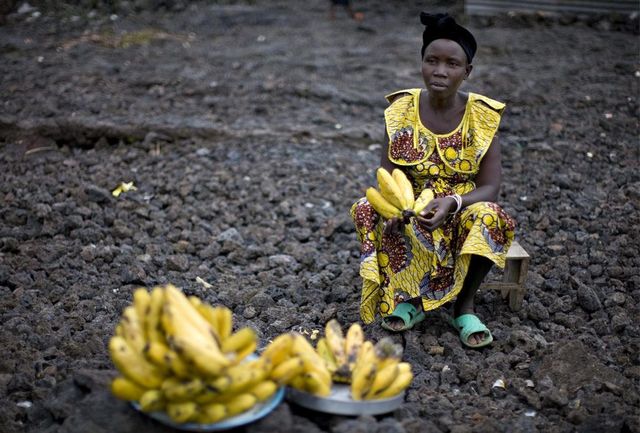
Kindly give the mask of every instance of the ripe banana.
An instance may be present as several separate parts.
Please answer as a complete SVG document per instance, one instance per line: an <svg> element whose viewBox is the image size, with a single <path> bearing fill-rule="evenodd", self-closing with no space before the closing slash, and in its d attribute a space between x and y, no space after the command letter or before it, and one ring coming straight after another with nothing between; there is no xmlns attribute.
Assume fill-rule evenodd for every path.
<svg viewBox="0 0 640 433"><path fill-rule="evenodd" d="M217 331L221 339L223 340L227 338L231 335L232 329L232 312L229 308L222 306L212 307L213 314L216 319L217 323Z"/></svg>
<svg viewBox="0 0 640 433"><path fill-rule="evenodd" d="M148 313L148 309L151 301L151 297L148 291L144 288L137 288L133 293L133 306L134 306L143 331L146 338L146 332L144 328L144 321Z"/></svg>
<svg viewBox="0 0 640 433"><path fill-rule="evenodd" d="M138 401L144 393L146 389L138 385L134 382L122 376L117 376L111 383L111 391L117 398L128 401Z"/></svg>
<svg viewBox="0 0 640 433"><path fill-rule="evenodd" d="M286 333L279 335L267 345L261 355L261 358L268 360L274 368L290 357L290 353L294 338L292 333Z"/></svg>
<svg viewBox="0 0 640 433"><path fill-rule="evenodd" d="M278 389L278 385L274 382L270 380L265 380L258 383L246 391L256 397L257 401L261 402L266 400L272 396Z"/></svg>
<svg viewBox="0 0 640 433"><path fill-rule="evenodd" d="M375 376L377 365L377 358L375 354L375 349L373 345L370 341L365 341L362 346L355 368L352 374L351 385L351 395L354 400L361 400L369 390Z"/></svg>
<svg viewBox="0 0 640 433"><path fill-rule="evenodd" d="M353 323L349 328L346 335L345 340L345 349L347 360L349 374L354 370L358 355L364 341L364 333L361 326L357 323Z"/></svg>
<svg viewBox="0 0 640 433"><path fill-rule="evenodd" d="M390 203L397 208L401 210L407 209L407 205L400 187L396 182L391 174L387 170L382 167L379 167L376 172L377 179L380 191L383 197Z"/></svg>
<svg viewBox="0 0 640 433"><path fill-rule="evenodd" d="M292 379L304 371L304 364L303 360L299 357L293 357L284 361L275 367L273 369L270 374L270 378L274 381L280 385L285 385Z"/></svg>
<svg viewBox="0 0 640 433"><path fill-rule="evenodd" d="M402 217L402 211L398 208L389 202L384 198L380 192L373 187L369 187L366 191L366 197L368 201L375 210L379 214L384 218L389 219L396 217Z"/></svg>
<svg viewBox="0 0 640 433"><path fill-rule="evenodd" d="M345 340L343 332L340 325L336 319L332 319L325 324L325 336L327 343L335 358L338 369L346 363L347 359L345 349Z"/></svg>
<svg viewBox="0 0 640 433"><path fill-rule="evenodd" d="M374 378L370 388L364 396L365 399L370 399L377 398L377 394L390 386L392 382L396 379L399 373L399 369L398 364L400 363L396 361L395 363L391 363L382 368L379 369Z"/></svg>
<svg viewBox="0 0 640 433"><path fill-rule="evenodd" d="M232 362L223 354L214 338L214 334L210 326L197 312L185 296L174 288L173 290L168 286L165 290L165 302L162 317L162 323L165 330L169 346L180 355L185 357L192 362L197 369L203 374L211 376L217 376L222 369ZM195 315L203 321L199 324L187 315Z"/></svg>
<svg viewBox="0 0 640 433"><path fill-rule="evenodd" d="M141 396L139 400L140 407L143 412L151 412L160 411L164 410L166 402L165 401L161 390L157 389L151 389L144 392Z"/></svg>
<svg viewBox="0 0 640 433"><path fill-rule="evenodd" d="M116 367L123 375L137 384L146 388L158 388L161 384L164 378L160 370L146 360L142 354L135 351L123 337L118 336L114 336L110 338L109 349L113 363Z"/></svg>
<svg viewBox="0 0 640 433"><path fill-rule="evenodd" d="M213 330L211 326L198 312L198 311L183 293L174 286L169 284L170 285L165 286L165 311L169 305L173 311L182 315L181 319L190 325L190 327L202 334L211 336L217 345L219 343L217 334Z"/></svg>
<svg viewBox="0 0 640 433"><path fill-rule="evenodd" d="M166 412L172 420L178 423L185 423L195 418L197 414L198 405L194 402L181 402L179 403L168 403L166 407Z"/></svg>
<svg viewBox="0 0 640 433"><path fill-rule="evenodd" d="M164 380L161 387L164 397L170 402L182 402L190 400L194 398L205 389L205 383L199 378L195 378L188 380L181 380L175 377L171 377Z"/></svg>
<svg viewBox="0 0 640 433"><path fill-rule="evenodd" d="M149 342L145 347L143 352L149 361L165 374L167 374L169 370L178 377L181 378L187 378L190 374L190 366L163 342L158 341L156 342Z"/></svg>
<svg viewBox="0 0 640 433"><path fill-rule="evenodd" d="M395 380L385 389L384 389L376 394L375 398L379 399L390 398L395 396L403 390L409 386L413 378L413 374L410 369L409 371L405 371L399 374Z"/></svg>
<svg viewBox="0 0 640 433"><path fill-rule="evenodd" d="M198 422L203 424L216 423L222 420L227 416L227 412L224 404L220 403L210 403L200 407L200 412L197 418Z"/></svg>
<svg viewBox="0 0 640 433"><path fill-rule="evenodd" d="M309 392L315 395L324 397L328 396L331 392L331 377L329 376L328 380L320 375L317 371L305 371L302 375L304 382L305 389Z"/></svg>
<svg viewBox="0 0 640 433"><path fill-rule="evenodd" d="M255 330L249 327L245 327L232 334L227 338L222 341L221 348L224 353L243 353L245 356L252 352L255 348L257 344L257 336ZM248 348L253 349L249 353L245 353L249 350Z"/></svg>
<svg viewBox="0 0 640 433"><path fill-rule="evenodd" d="M316 350L321 357L322 357L325 364L330 373L334 373L337 369L336 361L331 350L328 345L326 339L323 337L318 340L316 347Z"/></svg>
<svg viewBox="0 0 640 433"><path fill-rule="evenodd" d="M149 342L160 342L165 344L165 337L161 325L160 320L164 302L164 290L159 287L155 287L151 292L147 313L144 318L144 324L145 334Z"/></svg>
<svg viewBox="0 0 640 433"><path fill-rule="evenodd" d="M143 351L146 342L144 332L136 310L134 306L130 305L124 309L120 323L121 323L124 337L133 350L140 353Z"/></svg>
<svg viewBox="0 0 640 433"><path fill-rule="evenodd" d="M412 209L414 205L415 201L414 196L413 187L411 183L404 172L401 169L397 168L392 171L392 176L399 188L401 192L403 198L404 204L403 210L408 209Z"/></svg>
<svg viewBox="0 0 640 433"><path fill-rule="evenodd" d="M226 416L228 417L236 415L246 411L255 405L258 401L255 395L248 393L244 393L236 396L230 400L225 404L226 412Z"/></svg>

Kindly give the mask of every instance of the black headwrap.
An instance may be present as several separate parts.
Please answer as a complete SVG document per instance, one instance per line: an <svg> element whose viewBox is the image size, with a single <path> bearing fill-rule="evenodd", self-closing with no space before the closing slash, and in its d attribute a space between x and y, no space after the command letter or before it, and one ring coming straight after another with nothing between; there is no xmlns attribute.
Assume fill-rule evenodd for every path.
<svg viewBox="0 0 640 433"><path fill-rule="evenodd" d="M446 13L430 14L421 11L420 18L421 22L425 27L423 34L423 45L421 51L423 57L427 46L433 41L437 39L448 39L457 42L463 49L467 57L468 62L470 64L477 49L477 44L475 38L468 30L456 23L455 19Z"/></svg>

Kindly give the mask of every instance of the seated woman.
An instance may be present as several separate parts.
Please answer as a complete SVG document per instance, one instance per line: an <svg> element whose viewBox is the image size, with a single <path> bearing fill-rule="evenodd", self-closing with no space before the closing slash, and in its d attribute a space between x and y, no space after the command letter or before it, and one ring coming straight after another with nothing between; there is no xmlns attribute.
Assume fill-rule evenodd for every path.
<svg viewBox="0 0 640 433"><path fill-rule="evenodd" d="M496 204L501 180L501 151L496 135L505 104L478 94L461 92L459 88L472 72L472 60L477 48L473 35L447 14L430 15L423 12L420 17L425 26L422 50L422 74L426 89L402 89L387 96L390 105L385 111L386 138L380 165L390 171L396 168L402 169L412 183L415 197L433 193L433 198L419 215L408 220L384 220L363 197L351 209L361 247L360 275L363 283L360 311L363 322L372 323L379 312L383 317L382 325L389 330L400 331L409 329L424 319L426 312L454 300L453 321L463 344L474 348L486 346L492 342L492 334L474 313L474 295L493 264L504 267L506 253L514 237L515 221Z"/></svg>

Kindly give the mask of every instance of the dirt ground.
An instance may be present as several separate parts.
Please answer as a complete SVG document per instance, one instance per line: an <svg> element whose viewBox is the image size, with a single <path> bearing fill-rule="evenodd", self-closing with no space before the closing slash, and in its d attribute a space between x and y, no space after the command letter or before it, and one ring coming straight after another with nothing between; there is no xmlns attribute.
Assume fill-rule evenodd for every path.
<svg viewBox="0 0 640 433"><path fill-rule="evenodd" d="M112 397L105 386L115 373L105 346L134 288L172 282L189 293L232 308L237 324L254 326L263 342L284 331L320 329L329 318L337 317L344 325L359 320L359 249L348 213L351 204L371 185L379 157L385 94L397 89L422 86L419 65L421 29L417 15L420 10L443 10L447 2L383 1L354 2L366 17L358 24L342 13L330 22L326 0L183 3L178 7L140 10L135 8L38 10L9 15L0 31L0 432L158 432L169 431ZM477 311L493 332L495 343L483 351L465 350L447 322L447 311L436 312L414 330L392 337L402 343L417 375L401 408L384 416L351 418L313 413L285 401L270 416L240 431L258 432L640 432L640 283L638 247L640 240L639 114L640 50L636 17L514 17L468 20L481 46L465 88L508 103L501 130L504 176L500 202L518 221L517 237L532 257L523 307L514 313L495 290L479 292ZM122 181L134 181L137 189L114 199L109 192ZM374 341L387 334L375 323L364 330ZM507 388L500 394L491 388L495 380L504 378ZM209 290L197 278L214 285Z"/></svg>

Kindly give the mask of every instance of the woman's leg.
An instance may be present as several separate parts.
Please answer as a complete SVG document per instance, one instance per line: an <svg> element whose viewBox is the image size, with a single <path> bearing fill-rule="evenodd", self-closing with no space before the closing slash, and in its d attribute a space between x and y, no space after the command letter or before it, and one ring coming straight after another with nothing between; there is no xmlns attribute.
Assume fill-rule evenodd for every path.
<svg viewBox="0 0 640 433"><path fill-rule="evenodd" d="M461 290L457 297L454 306L454 319L462 315L474 312L474 297L485 277L493 265L492 261L482 256L472 255L470 260L469 269ZM468 342L471 344L477 344L483 341L484 333L474 333L469 336Z"/></svg>

